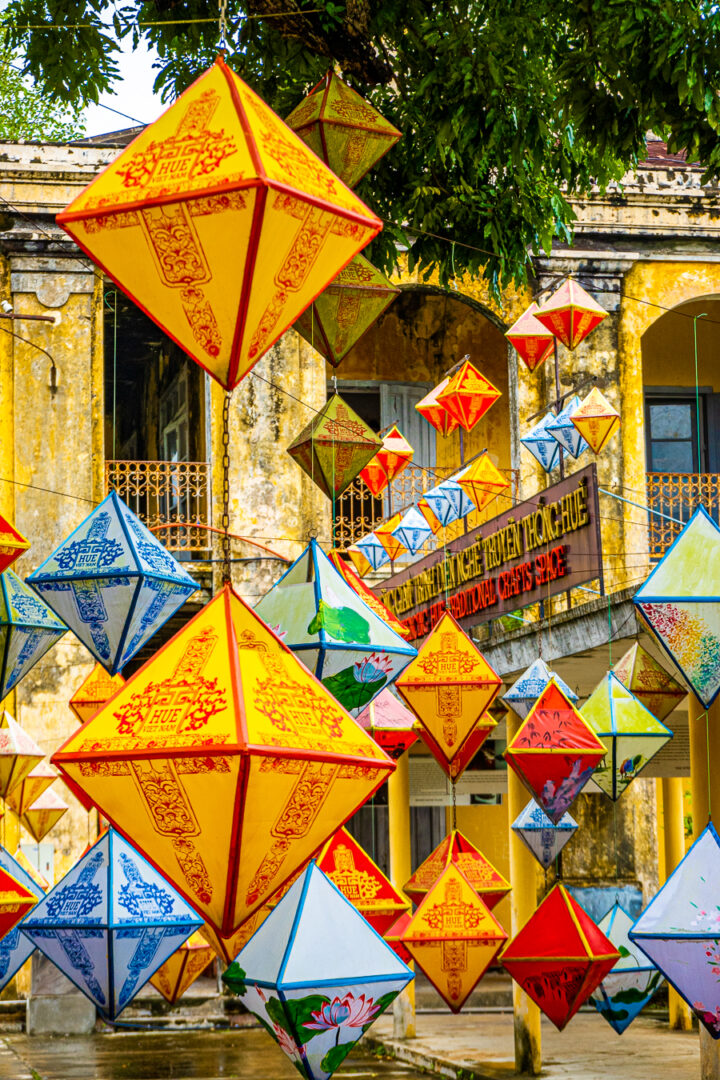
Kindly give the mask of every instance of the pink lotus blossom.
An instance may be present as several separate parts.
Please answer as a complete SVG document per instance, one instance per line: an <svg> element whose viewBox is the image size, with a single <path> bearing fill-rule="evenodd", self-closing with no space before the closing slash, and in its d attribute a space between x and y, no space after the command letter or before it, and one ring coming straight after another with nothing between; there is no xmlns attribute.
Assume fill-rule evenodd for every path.
<svg viewBox="0 0 720 1080"><path fill-rule="evenodd" d="M374 1003L372 998L365 998L364 994L356 998L352 994L348 994L343 998L335 998L330 1002L324 1004L320 1010L312 1012L312 1020L305 1024L306 1028L319 1031L330 1030L344 1026L355 1028L361 1028L373 1021L380 1008Z"/></svg>
<svg viewBox="0 0 720 1080"><path fill-rule="evenodd" d="M273 1030L279 1046L292 1060L302 1060L302 1048L298 1046L290 1034L281 1027L277 1023L273 1023Z"/></svg>
<svg viewBox="0 0 720 1080"><path fill-rule="evenodd" d="M361 683L370 683L386 677L392 672L392 663L389 657L385 654L372 653L371 655L353 664L355 680Z"/></svg>

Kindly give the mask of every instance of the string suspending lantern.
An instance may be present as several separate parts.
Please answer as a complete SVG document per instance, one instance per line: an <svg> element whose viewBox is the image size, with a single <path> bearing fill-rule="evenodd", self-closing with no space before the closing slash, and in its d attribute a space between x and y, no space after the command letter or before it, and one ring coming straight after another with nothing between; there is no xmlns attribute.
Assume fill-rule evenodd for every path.
<svg viewBox="0 0 720 1080"><path fill-rule="evenodd" d="M215 955L214 950L199 931L195 931L152 975L149 982L170 1004L175 1004L213 961Z"/></svg>
<svg viewBox="0 0 720 1080"><path fill-rule="evenodd" d="M99 710L124 684L125 680L120 674L110 675L98 661L88 676L83 681L68 703L70 707L80 722L83 723L92 718Z"/></svg>
<svg viewBox="0 0 720 1080"><path fill-rule="evenodd" d="M393 425L389 431L384 435L381 446L376 454L360 473L361 478L369 488L373 495L377 497L387 488L389 484L407 468L411 461L414 453L413 449L397 427Z"/></svg>
<svg viewBox="0 0 720 1080"><path fill-rule="evenodd" d="M20 556L30 548L30 543L25 538L7 519L0 515L0 574L4 573Z"/></svg>
<svg viewBox="0 0 720 1080"><path fill-rule="evenodd" d="M663 976L627 935L635 922L617 901L599 923L599 928L620 952L620 958L610 972L591 994L590 1001L601 1015L618 1034L622 1034L651 1000L663 982Z"/></svg>
<svg viewBox="0 0 720 1080"><path fill-rule="evenodd" d="M69 808L68 804L50 787L36 798L25 810L20 819L22 824L37 843L40 843L64 815Z"/></svg>
<svg viewBox="0 0 720 1080"><path fill-rule="evenodd" d="M409 900L402 896L368 854L345 828L341 828L326 844L316 861L318 867L363 916L374 930L383 937L401 914L410 908Z"/></svg>
<svg viewBox="0 0 720 1080"><path fill-rule="evenodd" d="M521 444L533 455L547 473L551 472L559 463L560 457L560 446L558 442L549 431L549 425L555 421L555 414L550 411L529 430L520 440Z"/></svg>
<svg viewBox="0 0 720 1080"><path fill-rule="evenodd" d="M505 333L507 339L514 348L529 371L534 372L553 352L555 335L536 319L535 315L539 309L537 303L533 301L527 309Z"/></svg>
<svg viewBox="0 0 720 1080"><path fill-rule="evenodd" d="M339 179L219 57L154 123L147 126L56 218L73 240L178 346L227 390L232 390L308 306L381 229L381 221ZM233 252L232 273L228 272L228 250Z"/></svg>
<svg viewBox="0 0 720 1080"><path fill-rule="evenodd" d="M566 812L556 824L532 798L511 825L513 831L525 845L546 871L553 864L567 843L575 834L578 828L577 822Z"/></svg>
<svg viewBox="0 0 720 1080"><path fill-rule="evenodd" d="M455 475L455 480L464 490L478 511L482 511L494 500L507 492L510 487L510 483L493 462L487 450L485 450L459 473Z"/></svg>
<svg viewBox="0 0 720 1080"><path fill-rule="evenodd" d="M458 830L454 828L414 872L402 889L418 905L432 888L449 865L456 866L468 883L488 908L492 910L511 890L510 884L485 855Z"/></svg>
<svg viewBox="0 0 720 1080"><path fill-rule="evenodd" d="M533 706L552 679L570 702L574 704L578 701L578 696L557 673L551 671L547 664L542 658L538 658L521 674L502 697L502 701L511 708L521 719L525 719Z"/></svg>
<svg viewBox="0 0 720 1080"><path fill-rule="evenodd" d="M643 704L659 721L664 721L686 696L687 691L654 657L636 641L614 666L613 671L616 676Z"/></svg>
<svg viewBox="0 0 720 1080"><path fill-rule="evenodd" d="M52 784L58 776L57 771L49 764L42 761L31 769L20 783L12 787L7 793L6 802L15 813L20 817L25 813L26 809L32 805Z"/></svg>
<svg viewBox="0 0 720 1080"><path fill-rule="evenodd" d="M415 406L416 411L420 413L428 423L430 423L441 436L446 437L456 430L460 425L459 420L452 414L448 410L443 403L438 400L438 396L447 388L450 380L447 376L423 398Z"/></svg>
<svg viewBox="0 0 720 1080"><path fill-rule="evenodd" d="M30 670L67 631L68 627L38 595L10 569L0 576L0 701L2 701Z"/></svg>
<svg viewBox="0 0 720 1080"><path fill-rule="evenodd" d="M568 349L573 350L609 315L586 290L570 276L533 314L534 318L563 343Z"/></svg>
<svg viewBox="0 0 720 1080"><path fill-rule="evenodd" d="M374 457L382 443L372 430L338 394L334 393L286 450L296 462L328 498L333 499L338 496L350 485L370 459Z"/></svg>
<svg viewBox="0 0 720 1080"><path fill-rule="evenodd" d="M437 400L458 422L465 432L470 432L502 395L500 391L483 375L473 365L467 356L459 368L450 378L445 388L437 394Z"/></svg>
<svg viewBox="0 0 720 1080"><path fill-rule="evenodd" d="M620 415L612 406L595 385L588 394L570 415L571 422L596 455L600 453L614 433L619 429L621 421Z"/></svg>
<svg viewBox="0 0 720 1080"><path fill-rule="evenodd" d="M579 395L573 395L565 404L557 416L546 418L545 429L557 442L561 448L577 460L588 448L588 444L572 421L572 417L580 407L581 401Z"/></svg>
<svg viewBox="0 0 720 1080"><path fill-rule="evenodd" d="M0 713L0 798L7 800L10 793L20 785L31 771L43 761L44 755L42 750L32 738L17 722L6 709Z"/></svg>

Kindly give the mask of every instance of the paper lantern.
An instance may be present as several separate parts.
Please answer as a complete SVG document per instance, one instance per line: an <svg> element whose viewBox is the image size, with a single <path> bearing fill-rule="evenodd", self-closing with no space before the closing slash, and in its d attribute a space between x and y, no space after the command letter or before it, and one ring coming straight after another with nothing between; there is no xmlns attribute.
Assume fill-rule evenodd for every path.
<svg viewBox="0 0 720 1080"><path fill-rule="evenodd" d="M222 976L225 982L270 1033L306 1080L328 1080L363 1034L411 980L414 975L315 864L311 863Z"/></svg>
<svg viewBox="0 0 720 1080"><path fill-rule="evenodd" d="M345 828L341 828L327 843L317 859L317 866L364 917L372 928L382 936L393 924L401 913L408 910L411 904L402 896L362 847Z"/></svg>
<svg viewBox="0 0 720 1080"><path fill-rule="evenodd" d="M554 335L568 348L572 350L607 317L607 313L588 292L573 279L569 277L534 313L535 319Z"/></svg>
<svg viewBox="0 0 720 1080"><path fill-rule="evenodd" d="M6 796L7 803L18 816L22 816L25 812L50 786L58 776L57 771L50 765L42 761L30 770L19 784L13 786Z"/></svg>
<svg viewBox="0 0 720 1080"><path fill-rule="evenodd" d="M668 654L705 708L709 708L720 690L720 544L720 529L703 507L699 507L633 597L633 602L660 644Z"/></svg>
<svg viewBox="0 0 720 1080"><path fill-rule="evenodd" d="M481 852L457 829L453 829L417 869L402 889L418 905L433 887L448 866L454 865L490 910L512 890L510 884Z"/></svg>
<svg viewBox="0 0 720 1080"><path fill-rule="evenodd" d="M30 548L30 544L14 527L7 519L0 515L0 574L4 573L15 561L19 557Z"/></svg>
<svg viewBox="0 0 720 1080"><path fill-rule="evenodd" d="M400 959L407 964L412 963L412 957L402 941L402 937L411 921L412 915L411 911L404 911L385 934L384 939Z"/></svg>
<svg viewBox="0 0 720 1080"><path fill-rule="evenodd" d="M691 1008L713 1039L720 1039L720 942L718 902L718 883L720 879L720 839L714 825L710 822L629 931L629 939L660 971Z"/></svg>
<svg viewBox="0 0 720 1080"><path fill-rule="evenodd" d="M70 628L109 673L116 674L184 603L198 589L195 581L155 538L115 492L111 491L99 505L28 579L38 593Z"/></svg>
<svg viewBox="0 0 720 1080"><path fill-rule="evenodd" d="M437 516L425 497L423 496L417 501L417 508L424 518L430 527L434 535L436 536L442 526L442 522ZM446 504L446 500L442 498L442 504Z"/></svg>
<svg viewBox="0 0 720 1080"><path fill-rule="evenodd" d="M418 718L422 726L440 747L447 761L451 761L502 686L502 681L452 616L447 610L425 641L417 655L395 682L397 690Z"/></svg>
<svg viewBox="0 0 720 1080"><path fill-rule="evenodd" d="M557 442L562 449L576 459L580 457L588 448L588 444L577 429L572 420L572 415L576 413L581 404L580 395L574 395L566 403L557 415L548 419L545 425L545 429Z"/></svg>
<svg viewBox="0 0 720 1080"><path fill-rule="evenodd" d="M37 594L10 569L0 576L0 701L7 696L28 672L67 631L67 627Z"/></svg>
<svg viewBox="0 0 720 1080"><path fill-rule="evenodd" d="M476 507L467 493L454 477L450 477L426 492L423 497L444 527L474 511Z"/></svg>
<svg viewBox="0 0 720 1080"><path fill-rule="evenodd" d="M357 547L366 558L375 571L390 562L390 558L384 546L376 536L373 531L357 541Z"/></svg>
<svg viewBox="0 0 720 1080"><path fill-rule="evenodd" d="M357 574L362 578L373 568L372 565L357 545L358 544L352 544L345 549L345 553L350 559Z"/></svg>
<svg viewBox="0 0 720 1080"><path fill-rule="evenodd" d="M175 1004L214 960L214 949L197 930L154 972L149 981L169 1003Z"/></svg>
<svg viewBox="0 0 720 1080"><path fill-rule="evenodd" d="M5 709L0 715L0 798L7 800L8 796L44 758L43 752L37 744L22 728Z"/></svg>
<svg viewBox="0 0 720 1080"><path fill-rule="evenodd" d="M578 828L577 822L567 812L554 824L537 803L531 799L512 824L511 828L543 867L546 871L556 859L566 844L574 835Z"/></svg>
<svg viewBox="0 0 720 1080"><path fill-rule="evenodd" d="M335 569L340 573L351 588L366 605L398 634L405 638L409 636L409 631L381 600L377 598L371 589L367 587L352 567L342 557L338 551L332 549L327 555Z"/></svg>
<svg viewBox="0 0 720 1080"><path fill-rule="evenodd" d="M631 940L628 935L634 921L617 902L598 924L599 928L619 951L620 958L612 969L590 996L590 1000L600 1014L618 1034L622 1034L653 997L662 983L663 976Z"/></svg>
<svg viewBox="0 0 720 1080"><path fill-rule="evenodd" d="M358 722L372 737L392 759L397 761L416 741L418 736L415 730L415 715L387 688L381 691L358 716Z"/></svg>
<svg viewBox="0 0 720 1080"><path fill-rule="evenodd" d="M597 387L593 387L590 392L570 416L571 422L583 438L596 454L600 453L611 437L620 426L620 415L610 404Z"/></svg>
<svg viewBox="0 0 720 1080"><path fill-rule="evenodd" d="M448 778L453 782L457 781L479 752L488 737L498 725L489 710L483 713L451 760L448 760L441 745L426 729L422 729L421 736L423 741L440 767Z"/></svg>
<svg viewBox="0 0 720 1080"><path fill-rule="evenodd" d="M548 425L555 420L555 413L549 412L524 435L520 440L522 444L536 459L547 473L551 472L559 463L560 447L557 441L548 430Z"/></svg>
<svg viewBox="0 0 720 1080"><path fill-rule="evenodd" d="M0 940L0 990L4 989L35 950L35 946L22 934L21 923L26 914L22 914L21 918L9 932L5 932ZM43 896L44 890L20 862L20 852L15 858L0 844L0 869L7 874L33 897L33 903L24 913L31 911L35 902ZM4 915L0 907L0 924Z"/></svg>
<svg viewBox="0 0 720 1080"><path fill-rule="evenodd" d="M515 323L505 332L505 336L523 361L530 372L534 372L553 352L555 335L542 324L535 316L540 307L533 301L531 304Z"/></svg>
<svg viewBox="0 0 720 1080"><path fill-rule="evenodd" d="M350 187L354 188L362 178L395 144L401 137L401 133L372 106L330 70L285 121L327 166Z"/></svg>
<svg viewBox="0 0 720 1080"><path fill-rule="evenodd" d="M38 844L56 824L69 808L67 803L52 789L48 789L36 799L31 805L27 807L20 819L23 825Z"/></svg>
<svg viewBox="0 0 720 1080"><path fill-rule="evenodd" d="M503 757L552 821L557 824L586 783L606 752L606 748L553 679L549 682L506 750Z"/></svg>
<svg viewBox="0 0 720 1080"><path fill-rule="evenodd" d="M665 720L686 695L687 691L660 663L636 641L614 666L613 671L617 677L650 711L660 721Z"/></svg>
<svg viewBox="0 0 720 1080"><path fill-rule="evenodd" d="M396 298L400 291L362 255L357 255L332 281L309 308L302 313L294 324L294 329L333 366L337 366Z"/></svg>
<svg viewBox="0 0 720 1080"><path fill-rule="evenodd" d="M256 910L376 791L395 765L307 669L228 585L133 675L115 697L85 726L75 732L53 757L72 790L91 800L112 824L121 828L218 932L228 937Z"/></svg>
<svg viewBox="0 0 720 1080"><path fill-rule="evenodd" d="M42 898L23 924L23 932L93 1003L106 1020L114 1021L153 974L203 922L170 885L128 842L112 829L99 839L48 894Z"/></svg>
<svg viewBox="0 0 720 1080"><path fill-rule="evenodd" d="M306 549L255 607L256 614L283 635L283 641L346 709L356 715L418 654L415 648L397 634L363 602L333 565L313 538Z"/></svg>
<svg viewBox="0 0 720 1080"><path fill-rule="evenodd" d="M503 702L507 704L521 719L525 719L539 697L550 681L553 680L569 701L575 704L579 697L556 673L551 671L543 659L538 658L523 672L502 697Z"/></svg>
<svg viewBox="0 0 720 1080"><path fill-rule="evenodd" d="M109 675L101 663L96 663L92 671L84 680L68 703L80 722L84 723L95 715L99 709L118 691L125 681L121 674Z"/></svg>
<svg viewBox="0 0 720 1080"><path fill-rule="evenodd" d="M509 482L493 463L487 451L483 451L477 458L456 475L456 481L466 493L478 511L482 510L499 496L507 492L511 486Z"/></svg>
<svg viewBox="0 0 720 1080"><path fill-rule="evenodd" d="M56 219L78 245L166 333L226 389L232 389L344 267L381 230L381 222L274 114L267 105L218 58L155 122L147 126Z"/></svg>
<svg viewBox="0 0 720 1080"><path fill-rule="evenodd" d="M402 514L398 512L386 521L376 527L374 531L374 535L380 542L385 549L391 561L396 560L406 549L402 543L395 535L395 531L401 520Z"/></svg>
<svg viewBox="0 0 720 1080"><path fill-rule="evenodd" d="M437 396L438 402L443 405L467 432L471 431L474 427L501 395L500 391L484 376L466 358L459 369L451 376L447 385Z"/></svg>
<svg viewBox="0 0 720 1080"><path fill-rule="evenodd" d="M222 936L206 922L199 931L213 948L219 958L223 960L225 966L231 964L241 950L291 887L304 871L304 867L290 876L288 880L268 898L264 905L258 909L242 923L240 927L228 936Z"/></svg>
<svg viewBox="0 0 720 1080"><path fill-rule="evenodd" d="M338 394L334 394L288 447L288 452L303 470L328 498L332 499L340 495L360 473L366 463L374 456L381 445L381 441L370 428Z"/></svg>
<svg viewBox="0 0 720 1080"><path fill-rule="evenodd" d="M562 884L556 884L521 929L507 945L501 957L502 963L511 976L557 1028L562 1030L620 958L620 953Z"/></svg>
<svg viewBox="0 0 720 1080"><path fill-rule="evenodd" d="M593 780L605 794L615 801L622 795L632 781L673 736L672 732L653 715L620 681L611 671L602 680L582 707L580 713L607 749L606 755L593 774Z"/></svg>
<svg viewBox="0 0 720 1080"><path fill-rule="evenodd" d="M22 876L16 876L16 870L20 869L11 865L9 870L5 868L5 858L0 863L0 951L2 947L2 938L10 934L20 923L37 902L37 887L31 888L25 884Z"/></svg>
<svg viewBox="0 0 720 1080"><path fill-rule="evenodd" d="M401 474L411 462L414 451L397 427L393 426L383 438L382 445L376 454L360 473L361 478L375 497L379 496L397 476Z"/></svg>
<svg viewBox="0 0 720 1080"><path fill-rule="evenodd" d="M454 1014L459 1012L474 988L496 958L507 938L505 931L456 865L450 862L430 888L402 935L402 943Z"/></svg>
<svg viewBox="0 0 720 1080"><path fill-rule="evenodd" d="M438 400L438 396L447 388L450 380L447 376L419 402L415 404L415 409L445 438L460 426L459 420L452 414L448 410L444 404Z"/></svg>
<svg viewBox="0 0 720 1080"><path fill-rule="evenodd" d="M415 507L412 507L403 514L394 515L399 519L391 534L402 547L414 555L420 550L433 533L425 518Z"/></svg>

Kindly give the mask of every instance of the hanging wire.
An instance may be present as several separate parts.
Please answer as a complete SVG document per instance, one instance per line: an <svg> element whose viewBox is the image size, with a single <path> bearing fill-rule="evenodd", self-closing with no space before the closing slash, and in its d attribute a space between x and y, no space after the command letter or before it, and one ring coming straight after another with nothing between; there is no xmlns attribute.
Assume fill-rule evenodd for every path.
<svg viewBox="0 0 720 1080"><path fill-rule="evenodd" d="M452 827L453 831L457 829L457 803L456 780L454 777L451 781L452 797Z"/></svg>
<svg viewBox="0 0 720 1080"><path fill-rule="evenodd" d="M709 734L709 710L705 710L706 734L706 748L707 770L708 813L708 822L712 822L711 803L711 780L710 757Z"/></svg>
<svg viewBox="0 0 720 1080"><path fill-rule="evenodd" d="M702 470L701 439L701 423L698 370L697 320L700 318L707 318L707 313L702 313L693 317L694 356L695 382L696 417L697 439L697 470L699 474ZM698 493L699 503L702 499Z"/></svg>
<svg viewBox="0 0 720 1080"><path fill-rule="evenodd" d="M230 526L229 507L230 492L229 483L229 412L231 391L226 391L223 404L222 425L222 447L223 451L222 462L223 478L222 501L222 518L221 523L223 531L222 542L222 579L223 585L229 584L231 580L230 547L229 524Z"/></svg>

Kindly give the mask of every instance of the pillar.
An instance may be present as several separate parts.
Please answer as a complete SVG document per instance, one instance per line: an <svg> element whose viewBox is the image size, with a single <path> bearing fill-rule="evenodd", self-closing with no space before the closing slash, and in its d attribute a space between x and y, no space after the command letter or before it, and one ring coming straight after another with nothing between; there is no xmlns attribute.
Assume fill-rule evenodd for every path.
<svg viewBox="0 0 720 1080"><path fill-rule="evenodd" d="M390 875L392 883L401 890L412 874L409 790L409 756L406 751L399 759L395 770L388 780L388 809L389 831ZM394 1033L395 1038L414 1038L416 1033L415 1020L415 989L413 981L393 1002Z"/></svg>
<svg viewBox="0 0 720 1080"><path fill-rule="evenodd" d="M684 805L684 780L679 777L668 777L657 780L658 794L661 802L662 812L658 816L658 850L661 885L666 881L685 854ZM670 1030L692 1031L692 1013L688 1005L672 987L668 985L669 1017Z"/></svg>
<svg viewBox="0 0 720 1080"><path fill-rule="evenodd" d="M508 817L510 861L511 903L511 936L515 935L527 921L536 909L540 876L540 868L533 855L509 827L527 803L528 793L519 779L512 770L508 769ZM540 1009L517 984L513 983L514 1038L516 1072L535 1076L540 1074L542 1065ZM520 727L521 721L513 711L507 713L507 743L511 742Z"/></svg>

